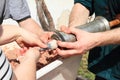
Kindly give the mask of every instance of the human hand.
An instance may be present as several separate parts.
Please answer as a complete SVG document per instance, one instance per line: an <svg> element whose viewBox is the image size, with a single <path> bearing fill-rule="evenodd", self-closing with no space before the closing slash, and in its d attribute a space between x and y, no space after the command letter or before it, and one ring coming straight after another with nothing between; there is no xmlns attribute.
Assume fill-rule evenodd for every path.
<svg viewBox="0 0 120 80"><path fill-rule="evenodd" d="M14 71L15 75L17 78L17 79L21 80L35 80L36 67L36 63L37 63L40 56L39 49L29 47L29 50L28 48L24 54L24 56L22 56L22 60L20 60L20 62L19 67L18 65ZM24 75L27 75L25 74L29 75L30 78L28 79L28 77L23 78Z"/></svg>
<svg viewBox="0 0 120 80"><path fill-rule="evenodd" d="M46 44L48 43L51 38L51 37L53 34L53 32L44 31L40 33L39 36L40 40Z"/></svg>
<svg viewBox="0 0 120 80"><path fill-rule="evenodd" d="M23 60L29 59L33 60L37 62L40 57L39 47L35 47L31 48L31 47L28 49L21 49L21 52L22 56L19 56L19 58L20 62L25 61Z"/></svg>
<svg viewBox="0 0 120 80"><path fill-rule="evenodd" d="M37 35L36 35L26 30L21 28L19 31L19 33L17 37L16 36L16 41L20 47L27 47L38 46L42 48L46 48L48 46L41 40L40 39Z"/></svg>
<svg viewBox="0 0 120 80"><path fill-rule="evenodd" d="M33 47L35 48L29 48L25 53L26 57L31 58L29 59L33 59L37 61L39 61L37 60L41 57L40 56L39 48L35 47L37 48Z"/></svg>
<svg viewBox="0 0 120 80"><path fill-rule="evenodd" d="M64 48L62 50L58 48L56 49L58 50L56 50L58 54L64 57L68 57L74 55L82 54L85 53L97 45L98 41L99 43L97 33L90 33L79 29L73 28L68 28L62 27L62 29L61 30L66 33L71 33L75 35L77 39L77 41L75 42L65 42L59 41L57 42L59 47L60 47ZM65 47L65 51L64 49Z"/></svg>
<svg viewBox="0 0 120 80"><path fill-rule="evenodd" d="M45 48L45 45L48 42L48 40L51 36L52 35L52 32L45 32L36 21L31 18L28 18L24 20L19 22L19 24L22 28L24 28L25 30L32 32L32 34L34 34L36 36L36 39L39 39L40 40L39 42L41 41L41 43L39 43L39 45L41 48ZM31 44L27 43L27 44L29 44L30 47L31 47ZM31 40L32 38L30 39L30 38L27 39L31 40L32 43L32 40ZM30 37L31 36L31 34L29 34L30 36L27 37ZM36 41L38 45L38 42ZM26 42L24 41L25 42L24 45ZM25 34L23 33L23 34ZM32 45L34 45L32 44ZM23 43L23 42L22 42ZM26 46L26 45L25 45Z"/></svg>

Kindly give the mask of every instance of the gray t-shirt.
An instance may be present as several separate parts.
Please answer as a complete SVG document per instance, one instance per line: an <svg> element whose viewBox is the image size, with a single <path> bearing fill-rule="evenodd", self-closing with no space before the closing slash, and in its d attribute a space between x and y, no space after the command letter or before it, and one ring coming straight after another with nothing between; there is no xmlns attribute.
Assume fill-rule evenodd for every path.
<svg viewBox="0 0 120 80"><path fill-rule="evenodd" d="M4 19L11 18L17 21L24 19L28 17L30 17L30 13L29 8L27 4L26 0L0 0L0 25Z"/></svg>

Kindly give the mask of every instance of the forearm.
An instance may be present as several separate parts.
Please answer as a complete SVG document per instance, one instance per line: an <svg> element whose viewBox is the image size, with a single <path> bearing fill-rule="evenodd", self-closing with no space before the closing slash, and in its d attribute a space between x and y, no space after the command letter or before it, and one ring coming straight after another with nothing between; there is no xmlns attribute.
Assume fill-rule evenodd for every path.
<svg viewBox="0 0 120 80"><path fill-rule="evenodd" d="M38 23L36 23L33 19L29 18L23 21L19 22L19 25L23 28L36 34L42 35L41 34L43 31L41 27L40 27Z"/></svg>
<svg viewBox="0 0 120 80"><path fill-rule="evenodd" d="M14 71L17 78L17 80L36 80L36 74L35 76L36 72L36 61L33 59L28 58L28 60L26 57L26 60L22 61L20 65L17 67L15 71Z"/></svg>
<svg viewBox="0 0 120 80"><path fill-rule="evenodd" d="M84 6L79 3L76 3L73 8L70 15L69 22L69 27L75 27L79 25L81 25L86 23L88 19L89 13L88 9L84 7Z"/></svg>
<svg viewBox="0 0 120 80"><path fill-rule="evenodd" d="M97 46L101 46L111 44L120 44L120 28L118 28L108 31L96 33L94 34L99 34L96 36L100 36L95 39L99 39L97 40L98 44Z"/></svg>
<svg viewBox="0 0 120 80"><path fill-rule="evenodd" d="M19 27L12 25L0 25L0 45L8 43L16 40L16 39L19 35L19 29L20 31Z"/></svg>

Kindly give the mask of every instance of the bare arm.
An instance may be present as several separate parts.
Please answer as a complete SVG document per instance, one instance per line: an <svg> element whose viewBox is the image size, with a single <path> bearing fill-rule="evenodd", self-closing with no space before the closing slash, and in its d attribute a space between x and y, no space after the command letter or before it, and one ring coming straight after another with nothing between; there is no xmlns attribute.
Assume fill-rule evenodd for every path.
<svg viewBox="0 0 120 80"><path fill-rule="evenodd" d="M82 4L78 3L77 3L74 5L69 18L69 27L75 27L79 25L85 24L86 23L88 19L89 13L88 9L83 6Z"/></svg>
<svg viewBox="0 0 120 80"><path fill-rule="evenodd" d="M16 40L16 38L20 35L19 32L20 28L16 26L12 25L0 25L0 45L8 43Z"/></svg>
<svg viewBox="0 0 120 80"><path fill-rule="evenodd" d="M96 34L100 34L98 35L99 37L99 42L98 46L101 46L111 44L120 44L120 28L118 28L108 31L96 33Z"/></svg>
<svg viewBox="0 0 120 80"><path fill-rule="evenodd" d="M37 35L41 41L42 44L47 43L49 38L50 38L53 33L51 32L45 32L40 26L40 25L31 18L29 18L20 22L19 23L20 26L25 29ZM43 47L42 45L41 47Z"/></svg>
<svg viewBox="0 0 120 80"><path fill-rule="evenodd" d="M18 46L24 47L33 46L37 46L42 47L40 46L46 47L46 45L40 42L42 41L38 38L39 37L34 34L28 31L17 26L11 25L1 25L0 28L0 45L8 43L14 41L18 41L16 42L20 45Z"/></svg>
<svg viewBox="0 0 120 80"><path fill-rule="evenodd" d="M26 59L25 61L21 63L15 71L15 75L17 78L17 80L36 80L36 61L30 59Z"/></svg>
<svg viewBox="0 0 120 80"><path fill-rule="evenodd" d="M36 23L33 19L29 18L27 19L20 22L19 21L19 25L25 29L30 31L36 34L37 34L41 35L43 31L41 27L40 28L39 24Z"/></svg>

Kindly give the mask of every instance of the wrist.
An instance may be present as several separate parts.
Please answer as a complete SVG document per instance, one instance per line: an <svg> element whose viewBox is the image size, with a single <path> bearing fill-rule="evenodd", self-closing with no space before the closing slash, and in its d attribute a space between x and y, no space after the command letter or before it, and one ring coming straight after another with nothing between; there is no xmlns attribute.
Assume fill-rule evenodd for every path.
<svg viewBox="0 0 120 80"><path fill-rule="evenodd" d="M38 61L36 59L31 57L26 57L26 55L22 61L22 62L26 62L35 63Z"/></svg>
<svg viewBox="0 0 120 80"><path fill-rule="evenodd" d="M29 52L29 56L26 52L25 59L30 61L31 61L31 60L35 62L37 62L39 60L40 56L35 55L36 53L33 55L31 53L31 56Z"/></svg>
<svg viewBox="0 0 120 80"><path fill-rule="evenodd" d="M94 36L95 42L95 47L98 46L102 46L103 44L103 36L101 35L104 35L100 32L96 33L95 34L95 38Z"/></svg>
<svg viewBox="0 0 120 80"><path fill-rule="evenodd" d="M15 41L18 43L22 38L22 34L20 34L24 31L20 28L18 28L18 30L16 32Z"/></svg>

